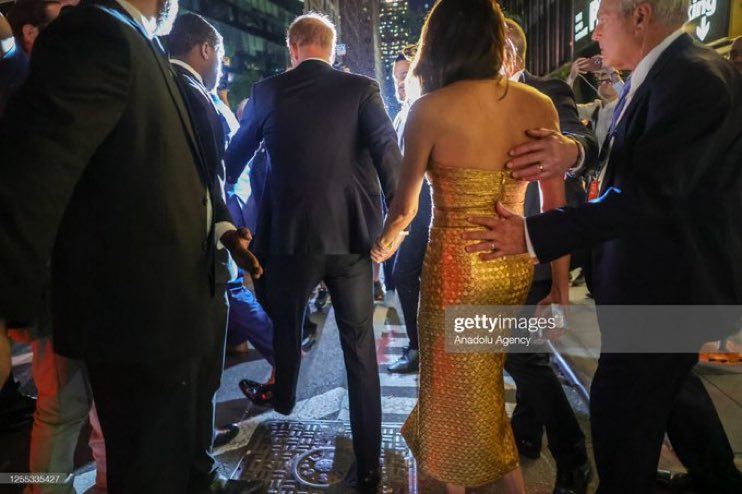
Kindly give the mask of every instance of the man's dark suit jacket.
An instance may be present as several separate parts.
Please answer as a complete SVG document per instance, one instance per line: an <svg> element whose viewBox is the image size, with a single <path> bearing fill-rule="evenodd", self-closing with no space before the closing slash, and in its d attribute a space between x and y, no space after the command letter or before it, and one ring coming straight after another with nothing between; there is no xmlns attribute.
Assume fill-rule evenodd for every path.
<svg viewBox="0 0 742 494"><path fill-rule="evenodd" d="M598 142L595 135L581 123L577 109L574 94L571 88L563 81L557 79L539 78L526 71L522 76L522 82L547 95L553 102L558 114L561 132L574 138L581 143L584 153L584 163L580 173L586 172L597 166L597 160L601 143Z"/></svg>
<svg viewBox="0 0 742 494"><path fill-rule="evenodd" d="M207 230L206 188L199 172L204 166L187 111L166 59L145 36L143 30L114 3L87 4L65 12L43 32L36 43L29 78L9 104L0 128L0 226L0 318L29 323L35 319L50 255L55 349L62 355L112 363L147 363L199 354L212 343L213 240ZM220 206L215 202L215 220L220 218Z"/></svg>
<svg viewBox="0 0 742 494"><path fill-rule="evenodd" d="M191 73L181 66L173 64L173 68L183 90L186 101L191 112L195 135L202 149L207 173L206 179L210 185L212 197L224 201L224 190L223 185L225 178L223 159L227 143L227 136L221 119L211 97L201 82ZM215 282L220 283L227 283L231 277L228 269L229 255L226 249L218 249L216 255Z"/></svg>
<svg viewBox="0 0 742 494"><path fill-rule="evenodd" d="M316 254L330 255L353 254L368 254L381 229L382 220L381 203L383 190L387 204L391 202L401 164L401 156L392 124L383 106L377 83L365 77L338 71L322 61L308 59L294 69L255 84L239 131L228 148L226 159L228 181L237 178L263 138L271 160L271 171L265 191L256 238L256 252L274 255Z"/></svg>
<svg viewBox="0 0 742 494"><path fill-rule="evenodd" d="M540 78L523 71L522 82L540 91L551 99L558 113L560 128L563 134L569 135L579 141L582 146L584 158L581 174L593 169L597 164L600 144L593 132L581 123L577 109L574 94L571 88L564 81L553 79ZM538 184L534 182L529 185L526 192L525 211L525 217L539 214L541 210L540 197ZM585 194L578 178L568 178L565 183L568 205L575 206L585 201ZM551 267L547 262L535 266L534 280L543 281L551 279Z"/></svg>
<svg viewBox="0 0 742 494"><path fill-rule="evenodd" d="M742 302L742 225L739 215L742 210L742 79L732 66L713 51L697 45L685 33L670 45L656 62L630 102L618 126L599 200L580 207L552 211L526 220L536 254L541 261L549 261L583 246L593 245L593 293L598 304L734 304Z"/></svg>

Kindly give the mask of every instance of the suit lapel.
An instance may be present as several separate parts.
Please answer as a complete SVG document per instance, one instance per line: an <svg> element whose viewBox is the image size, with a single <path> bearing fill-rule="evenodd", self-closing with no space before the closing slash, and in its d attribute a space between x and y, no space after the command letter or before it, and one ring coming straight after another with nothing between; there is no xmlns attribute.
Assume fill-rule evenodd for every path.
<svg viewBox="0 0 742 494"><path fill-rule="evenodd" d="M641 122L635 122L640 109L647 105L645 101L649 96L652 81L661 74L664 67L674 58L678 51L683 50L692 45L693 41L687 34L683 34L669 45L656 61L639 87L626 108L616 128L615 138L609 159L609 166L606 171L606 176L601 189L601 194L614 183L616 173L615 166L612 162L615 158L614 151L622 150L625 146L627 138L631 138L630 134L634 134L634 128Z"/></svg>
<svg viewBox="0 0 742 494"><path fill-rule="evenodd" d="M204 156L198 140L195 134L191 118L191 114L188 110L185 96L178 85L177 77L174 73L171 65L166 58L164 49L161 44L158 38L155 38L149 43L172 98L175 104L184 128L188 136L193 148L194 154L200 161L202 166L204 166Z"/></svg>
<svg viewBox="0 0 742 494"><path fill-rule="evenodd" d="M197 90L200 98L204 100L204 107L207 111L214 107L211 99L202 84L183 68L173 65L173 69L178 86L182 89L183 99L192 117L194 126L200 125L198 119L205 118L208 129L201 129L195 133L195 138L201 150L203 158L203 163L202 172L208 184L215 185L216 181L216 172L211 165L220 160L219 156L209 152L210 149L203 140L210 137L214 139L218 137L212 118L218 118L215 107L212 114L203 115L193 107L193 103L190 99L191 88ZM217 142L212 144L213 151L216 151Z"/></svg>
<svg viewBox="0 0 742 494"><path fill-rule="evenodd" d="M169 62L166 58L164 49L157 37L150 40L144 28L131 17L116 1L108 0L98 0L91 2L133 28L144 37L146 42L150 48L167 86L171 97L177 109L181 122L189 140L194 157L199 161L201 170L205 167L203 154L193 128L191 118L184 101L185 97L177 86L176 77Z"/></svg>

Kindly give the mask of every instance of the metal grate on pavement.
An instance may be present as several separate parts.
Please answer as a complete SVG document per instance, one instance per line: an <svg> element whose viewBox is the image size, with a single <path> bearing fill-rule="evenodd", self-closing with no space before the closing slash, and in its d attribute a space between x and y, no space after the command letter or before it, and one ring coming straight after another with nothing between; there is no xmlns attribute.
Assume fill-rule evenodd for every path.
<svg viewBox="0 0 742 494"><path fill-rule="evenodd" d="M356 491L352 488L355 464L349 423L345 421L267 421L260 425L249 442L246 453L232 478L256 480L263 482L266 494L302 494L351 493ZM382 429L382 483L378 491L386 494L409 493L417 493L416 464L400 433L401 424L383 424Z"/></svg>

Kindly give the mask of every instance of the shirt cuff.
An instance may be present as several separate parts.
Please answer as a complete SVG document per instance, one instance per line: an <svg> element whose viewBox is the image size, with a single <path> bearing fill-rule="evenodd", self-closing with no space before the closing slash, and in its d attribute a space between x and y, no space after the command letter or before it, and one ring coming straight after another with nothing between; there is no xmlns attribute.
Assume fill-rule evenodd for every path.
<svg viewBox="0 0 742 494"><path fill-rule="evenodd" d="M531 258L535 264L540 263L535 252L528 230L527 221L524 221L524 229L526 245L528 253Z"/></svg>
<svg viewBox="0 0 742 494"><path fill-rule="evenodd" d="M578 157L575 165L566 171L569 177L574 177L578 175L584 166L585 158L585 153L584 148L581 142L577 139L572 136L567 136L571 139L577 144L578 150Z"/></svg>
<svg viewBox="0 0 742 494"><path fill-rule="evenodd" d="M224 247L220 240L224 234L230 231L236 231L237 229L232 223L225 221L216 223L215 228L215 234L217 249L222 250Z"/></svg>

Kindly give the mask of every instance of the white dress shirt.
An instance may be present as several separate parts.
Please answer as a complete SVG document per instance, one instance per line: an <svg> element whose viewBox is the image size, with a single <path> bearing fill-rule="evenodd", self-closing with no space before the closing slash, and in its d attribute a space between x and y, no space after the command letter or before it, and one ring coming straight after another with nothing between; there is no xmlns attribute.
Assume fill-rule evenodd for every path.
<svg viewBox="0 0 742 494"><path fill-rule="evenodd" d="M125 0L116 0L119 4L136 22L142 26L149 39L153 39L157 29L157 24L156 19L149 19L143 15L139 9L127 1Z"/></svg>
<svg viewBox="0 0 742 494"><path fill-rule="evenodd" d="M598 112L594 130L599 145L602 145L608 133L613 112L618 102L618 97L614 100L606 103L603 99L597 99L592 102L577 105L578 113L581 119L591 121L596 110Z"/></svg>
<svg viewBox="0 0 742 494"><path fill-rule="evenodd" d="M629 106L638 89L645 80L647 76L656 62L665 50L679 37L683 34L683 30L681 29L672 33L645 55L635 68L631 75L631 86L628 93L621 113L615 121L617 126ZM528 232L527 223L524 223L526 242L529 255L537 261L537 257ZM607 167L605 166L601 175L601 181Z"/></svg>

